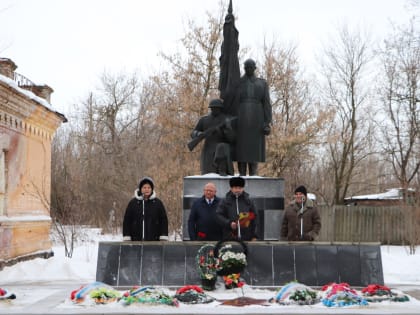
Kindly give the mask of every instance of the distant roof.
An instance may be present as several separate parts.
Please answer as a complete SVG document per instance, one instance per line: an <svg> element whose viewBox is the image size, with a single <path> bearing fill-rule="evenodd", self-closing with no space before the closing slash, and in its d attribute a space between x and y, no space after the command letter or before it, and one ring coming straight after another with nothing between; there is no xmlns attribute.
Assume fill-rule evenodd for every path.
<svg viewBox="0 0 420 315"><path fill-rule="evenodd" d="M386 192L377 194L362 195L356 196L346 197L345 200L397 200L402 199L402 195L401 192L402 188L391 188L393 189L388 189ZM407 190L414 192L414 189L409 189Z"/></svg>
<svg viewBox="0 0 420 315"><path fill-rule="evenodd" d="M312 200L316 200L316 195L312 193L307 193L307 197Z"/></svg>
<svg viewBox="0 0 420 315"><path fill-rule="evenodd" d="M24 89L18 86L18 84L13 80L5 76L0 74L0 82L4 83L19 93L24 95L30 99L34 100L36 102L40 105L44 107L48 110L60 116L63 122L67 122L67 118L62 114L53 109L52 105L43 98L40 97L36 95L32 92Z"/></svg>

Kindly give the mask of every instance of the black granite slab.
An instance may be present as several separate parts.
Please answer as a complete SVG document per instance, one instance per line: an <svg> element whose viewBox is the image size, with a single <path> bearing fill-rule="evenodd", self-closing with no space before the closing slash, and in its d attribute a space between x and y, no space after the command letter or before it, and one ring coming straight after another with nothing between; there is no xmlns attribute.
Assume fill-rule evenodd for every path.
<svg viewBox="0 0 420 315"><path fill-rule="evenodd" d="M120 253L120 261L118 277L118 286L129 286L133 284L140 284L140 274L142 259L141 251L143 247L140 245L126 245L119 247L121 248Z"/></svg>
<svg viewBox="0 0 420 315"><path fill-rule="evenodd" d="M196 260L197 253L200 248L204 243L194 242L193 243L189 242L187 246L185 246L186 250L186 282L185 284L195 283L199 283L200 282L200 278L198 274L198 268ZM215 242L209 242L210 244L214 244L215 246Z"/></svg>
<svg viewBox="0 0 420 315"><path fill-rule="evenodd" d="M374 284L379 283L384 283L382 268L382 264L380 252L380 245L375 246L369 245L360 245L360 252L361 274L361 282L364 283Z"/></svg>
<svg viewBox="0 0 420 315"><path fill-rule="evenodd" d="M163 245L153 245L143 244L142 255L143 259L142 260L140 278L141 285L163 285Z"/></svg>
<svg viewBox="0 0 420 315"><path fill-rule="evenodd" d="M186 251L185 246L174 244L173 245L169 244L164 246L163 259L163 282L167 285L177 285L180 283L185 284L186 272Z"/></svg>
<svg viewBox="0 0 420 315"><path fill-rule="evenodd" d="M295 270L294 247L286 244L275 246L277 245L273 244L273 259L274 281L274 285L283 285L287 283L296 279Z"/></svg>
<svg viewBox="0 0 420 315"><path fill-rule="evenodd" d="M244 274L244 278L250 285L259 286L271 286L274 284L273 273L273 246L262 244L258 246L253 246L249 247L248 252L248 265L246 269L250 274Z"/></svg>
<svg viewBox="0 0 420 315"><path fill-rule="evenodd" d="M120 247L119 243L116 244L100 242L98 248L98 260L97 265L96 278L105 283L112 285L118 285L119 259L120 261Z"/></svg>
<svg viewBox="0 0 420 315"><path fill-rule="evenodd" d="M279 210L284 209L284 200L283 196L275 197L255 197L251 196L252 199L255 205L256 209L266 209Z"/></svg>
<svg viewBox="0 0 420 315"><path fill-rule="evenodd" d="M361 284L361 271L360 250L360 246L356 245L349 245L345 246L341 245L337 247L337 258L339 274L339 281L348 283L351 285Z"/></svg>
<svg viewBox="0 0 420 315"><path fill-rule="evenodd" d="M316 256L316 248L313 244L308 245L304 245L296 244L295 247L295 260L296 280L301 283L311 286L316 286L318 282L317 279Z"/></svg>
<svg viewBox="0 0 420 315"><path fill-rule="evenodd" d="M353 286L365 286L372 283L383 284L383 274L380 249L379 244L354 244L338 243L327 244L321 243L247 242L248 255L247 259L248 265L241 274L247 283L254 286L272 286L277 287L296 280L309 286L321 286L331 282L346 282ZM188 284L200 284L200 280L196 260L197 250L207 242L100 242L98 256L96 280L104 282L113 286L156 285L181 286Z"/></svg>
<svg viewBox="0 0 420 315"><path fill-rule="evenodd" d="M263 210L257 210L257 219L256 217L257 223L256 221L257 227L256 232L258 240L264 240L265 222L265 211Z"/></svg>
<svg viewBox="0 0 420 315"><path fill-rule="evenodd" d="M316 259L317 281L317 285L321 286L328 283L336 282L337 279L339 279L338 267L337 258L337 247L330 245L316 245Z"/></svg>

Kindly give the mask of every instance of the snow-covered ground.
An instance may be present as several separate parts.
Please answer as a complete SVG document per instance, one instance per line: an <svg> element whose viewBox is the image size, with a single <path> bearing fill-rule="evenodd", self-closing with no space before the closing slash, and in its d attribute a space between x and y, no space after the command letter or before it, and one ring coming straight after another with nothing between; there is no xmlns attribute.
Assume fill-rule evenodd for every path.
<svg viewBox="0 0 420 315"><path fill-rule="evenodd" d="M122 235L102 235L99 229L92 229L84 232L74 250L73 257L69 258L65 257L64 252L64 247L56 242L53 248L54 253L54 257L47 259L38 258L30 261L22 262L10 267L5 267L0 273L0 286L4 286L8 284L35 282L70 281L77 283L84 283L94 281L96 276L96 267L99 241L122 241ZM418 247L415 255L409 255L408 247L400 246L382 246L381 251L385 284L393 286L396 285L420 285L420 246Z"/></svg>
<svg viewBox="0 0 420 315"><path fill-rule="evenodd" d="M58 244L53 246L54 257L47 259L38 258L30 261L22 262L10 267L5 267L0 273L0 288L10 287L15 288L21 286L22 290L15 302L22 305L31 301L18 302L19 297L25 294L27 299L35 299L29 295L30 287L40 286L39 294L48 296L48 287L42 285L49 284L66 283L67 287L77 289L80 285L95 282L98 245L98 241L122 241L122 235L102 235L98 229L91 229L76 246L72 259L64 256L64 247ZM393 288L420 286L420 246L415 255L409 255L407 247L399 246L382 246L381 251L385 284ZM245 296L261 299L268 299L275 296L277 291L252 288L245 285L244 290ZM407 303L396 303L386 302L369 304L369 309L373 310L384 307L388 309L398 307L394 304L406 304L405 309L416 307L420 310L420 301L413 299ZM229 299L242 296L242 289L226 290L219 284L218 289L210 294L218 299ZM273 311L273 307L281 309L285 307L291 312L290 306L277 305L263 308L261 306L253 305L240 310L245 312L262 313ZM197 305L183 307L193 307L195 313L211 313L209 306L217 306L217 301L211 304ZM58 307L64 310L75 307L69 300L69 292L62 298L62 302ZM319 310L326 307L321 304L312 306L310 310L306 309L308 313L321 311ZM223 313L236 313L228 307L227 311L223 309ZM182 313L182 307L169 312ZM154 309L157 313L162 312L162 306ZM114 308L123 306L115 304ZM168 312L168 305L164 309ZM256 312L256 308L260 308L258 312ZM0 304L0 315L2 313ZM399 313L397 308L395 314Z"/></svg>

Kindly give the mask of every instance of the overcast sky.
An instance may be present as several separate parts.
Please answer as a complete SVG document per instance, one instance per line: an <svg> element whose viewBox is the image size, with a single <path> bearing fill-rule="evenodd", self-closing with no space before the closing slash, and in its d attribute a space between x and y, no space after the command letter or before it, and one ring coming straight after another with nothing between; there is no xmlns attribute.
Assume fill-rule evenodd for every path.
<svg viewBox="0 0 420 315"><path fill-rule="evenodd" d="M16 71L38 84L46 84L54 89L51 100L53 107L64 114L70 113L71 105L85 98L88 92L95 89L102 73L106 70L115 73L121 71L128 72L137 71L144 76L159 68L158 51L172 52L180 45L179 40L185 33L187 19L193 19L204 26L206 19L205 11L217 12L220 0L0 0L0 57L11 58L18 67ZM390 22L406 23L414 13L411 3L419 0L233 0L234 13L241 47L248 47L255 51L260 51L264 37L270 40L274 37L281 41L292 41L298 45L300 56L305 63L310 63L316 51L342 22L369 30L373 35L373 39L380 40L390 29Z"/></svg>

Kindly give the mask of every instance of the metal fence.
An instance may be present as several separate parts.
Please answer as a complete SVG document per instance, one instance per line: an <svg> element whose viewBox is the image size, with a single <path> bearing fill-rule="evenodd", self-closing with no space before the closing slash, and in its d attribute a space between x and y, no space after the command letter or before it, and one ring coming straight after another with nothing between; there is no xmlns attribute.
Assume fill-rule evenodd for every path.
<svg viewBox="0 0 420 315"><path fill-rule="evenodd" d="M322 219L322 226L318 241L339 242L379 242L383 244L393 244L397 245L406 244L420 244L420 208L411 206L382 206L378 207L366 206L334 206L330 207L322 206L318 208Z"/></svg>

